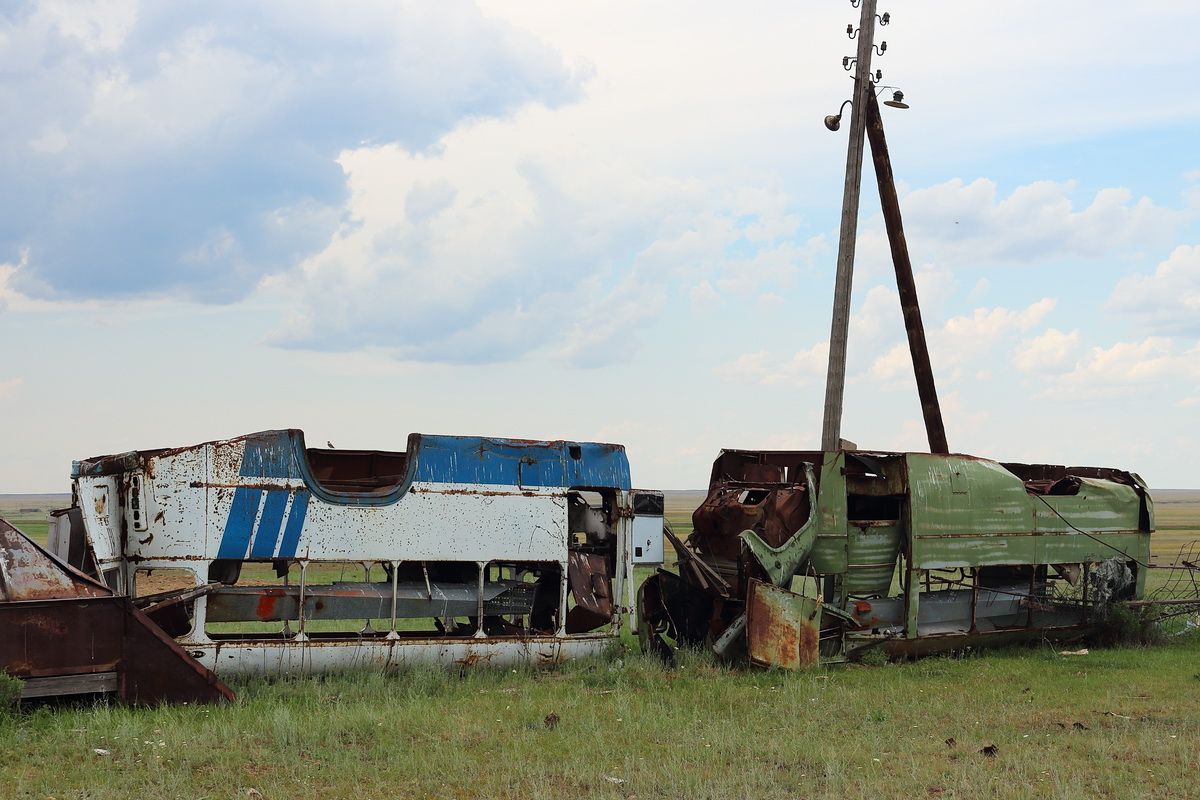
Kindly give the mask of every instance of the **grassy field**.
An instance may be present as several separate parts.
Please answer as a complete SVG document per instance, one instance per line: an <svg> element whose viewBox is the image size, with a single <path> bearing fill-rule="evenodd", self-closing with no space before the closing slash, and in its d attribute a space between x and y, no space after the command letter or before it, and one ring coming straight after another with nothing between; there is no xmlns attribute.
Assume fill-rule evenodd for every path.
<svg viewBox="0 0 1200 800"><path fill-rule="evenodd" d="M571 663L555 671L422 669L351 673L330 677L233 681L239 702L228 706L131 709L105 704L42 706L0 716L0 798L75 800L107 798L523 798L891 798L1196 798L1195 764L1200 763L1200 639L1178 636L1169 646L1091 650L1085 655L1063 655L1050 646L984 652L873 667L853 664L800 673L732 669L687 653L673 669L638 654L628 641L608 659ZM1181 542L1200 537L1200 492L1158 495L1158 563L1172 560ZM668 498L667 514L678 533L687 534L696 497Z"/></svg>
<svg viewBox="0 0 1200 800"><path fill-rule="evenodd" d="M70 494L44 494L30 495L0 494L0 516L39 543L45 544L50 511L70 506Z"/></svg>
<svg viewBox="0 0 1200 800"><path fill-rule="evenodd" d="M1068 657L1045 647L876 667L844 667L804 673L728 670L695 656L671 671L638 655L570 664L555 672L420 669L391 674L357 673L327 678L234 683L241 700L229 707L170 707L137 710L111 706L43 708L0 720L0 783L5 798L424 798L819 798L1074 798L1195 797L1195 765L1200 757L1200 642L1149 649L1115 649Z"/></svg>

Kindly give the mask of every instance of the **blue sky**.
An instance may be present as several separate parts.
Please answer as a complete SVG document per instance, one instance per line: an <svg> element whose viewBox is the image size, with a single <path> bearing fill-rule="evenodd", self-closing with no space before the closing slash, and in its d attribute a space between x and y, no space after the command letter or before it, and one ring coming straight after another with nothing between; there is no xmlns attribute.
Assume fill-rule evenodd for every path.
<svg viewBox="0 0 1200 800"><path fill-rule="evenodd" d="M840 59L855 49L843 31L858 15L850 3L482 0L478 2L93 2L0 3L0 97L10 112L0 132L0 492L65 491L72 459L295 426L338 447L401 449L409 432L600 440L627 445L635 484L663 488L702 487L719 448L814 448L818 445L846 136L820 124L852 91ZM891 8L892 23L876 34L890 46L876 64L913 106L884 116L952 451L1005 460L1114 466L1137 471L1159 489L1200 486L1200 93L1191 91L1200 8L1171 2L962 3L916 0ZM867 449L921 449L925 443L870 165L866 166L843 435Z"/></svg>

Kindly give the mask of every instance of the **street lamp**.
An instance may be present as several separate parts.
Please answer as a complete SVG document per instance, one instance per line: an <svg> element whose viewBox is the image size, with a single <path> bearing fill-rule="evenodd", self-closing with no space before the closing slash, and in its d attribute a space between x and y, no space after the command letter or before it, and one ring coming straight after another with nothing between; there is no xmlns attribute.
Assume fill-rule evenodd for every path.
<svg viewBox="0 0 1200 800"><path fill-rule="evenodd" d="M835 132L840 129L841 121L846 106L852 104L853 100L845 100L836 115L829 115L824 118L824 124L827 129ZM885 100L883 104L892 107L902 109L907 109L911 107L903 101L904 97L903 91L897 90L893 92L892 100ZM872 89L881 91L892 87L880 87L872 86Z"/></svg>

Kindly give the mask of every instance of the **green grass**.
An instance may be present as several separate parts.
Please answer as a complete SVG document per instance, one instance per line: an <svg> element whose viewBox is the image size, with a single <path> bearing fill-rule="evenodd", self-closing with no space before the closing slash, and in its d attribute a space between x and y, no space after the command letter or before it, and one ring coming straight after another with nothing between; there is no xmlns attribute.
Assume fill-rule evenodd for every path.
<svg viewBox="0 0 1200 800"><path fill-rule="evenodd" d="M70 494L0 494L0 516L43 546L46 542L49 523L49 512L55 509L64 508L70 505Z"/></svg>
<svg viewBox="0 0 1200 800"><path fill-rule="evenodd" d="M0 781L6 798L225 798L257 790L264 798L393 797L611 798L862 797L1116 798L1194 796L1194 765L1200 755L1199 643L1190 642L1162 648L1094 651L1085 656L1062 656L1048 648L1003 651L964 658L934 658L900 665L837 668L805 673L730 670L693 655L672 672L638 655L569 664L558 671L413 669L391 674L360 672L320 679L256 680L235 683L239 703L224 707L183 706L141 710L110 706L42 708L0 720ZM998 748L994 759L977 752L990 744ZM544 722L552 712L561 720L552 729Z"/></svg>

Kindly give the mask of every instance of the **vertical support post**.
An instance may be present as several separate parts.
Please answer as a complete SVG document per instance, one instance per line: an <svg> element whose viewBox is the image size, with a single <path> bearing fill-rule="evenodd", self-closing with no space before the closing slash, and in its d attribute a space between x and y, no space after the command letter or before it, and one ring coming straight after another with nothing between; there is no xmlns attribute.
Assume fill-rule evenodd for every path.
<svg viewBox="0 0 1200 800"><path fill-rule="evenodd" d="M852 104L837 265L834 302L831 328L821 448L826 452L840 449L841 429L845 382L847 343L856 241L864 141L864 123L870 84L876 0L861 0L861 8L854 94Z"/></svg>
<svg viewBox="0 0 1200 800"><path fill-rule="evenodd" d="M306 616L305 611L307 584L307 578L306 573L308 564L308 560L300 561L300 583L298 599L298 633L293 637L293 641L309 641L306 631Z"/></svg>
<svg viewBox="0 0 1200 800"><path fill-rule="evenodd" d="M971 567L972 585L971 612L971 622L969 631L972 635L978 632L977 625L977 614L980 584L979 583L980 576L979 567Z"/></svg>
<svg viewBox="0 0 1200 800"><path fill-rule="evenodd" d="M1082 591L1083 622L1090 622L1093 615L1089 603L1089 591L1091 562L1084 562L1081 569ZM1138 597L1143 596L1139 594Z"/></svg>
<svg viewBox="0 0 1200 800"><path fill-rule="evenodd" d="M569 552L567 558L560 562L559 589L559 624L555 636L560 638L566 635L566 619L568 611L569 579Z"/></svg>
<svg viewBox="0 0 1200 800"><path fill-rule="evenodd" d="M1029 583L1027 619L1026 624L1026 628L1034 628L1034 623L1033 617L1035 607L1037 604L1035 599L1037 572L1038 567L1034 565L1031 570L1031 575Z"/></svg>
<svg viewBox="0 0 1200 800"><path fill-rule="evenodd" d="M485 602L484 593L487 562L477 562L478 572L477 597L477 626L472 638L486 638L486 633L484 630L484 610Z"/></svg>
<svg viewBox="0 0 1200 800"><path fill-rule="evenodd" d="M879 108L874 92L869 91L867 105L867 135L871 148L883 214L891 251L904 321L931 454L945 454L949 452L925 336L909 254L902 224L901 214Z"/></svg>
<svg viewBox="0 0 1200 800"><path fill-rule="evenodd" d="M624 609L619 602L614 602L613 631L619 633L623 617L622 610L629 614L631 633L637 635L639 622L636 610L635 585L632 558L633 536L633 515L634 500L631 492L619 491L616 495L615 502L621 511L618 515L617 530L617 576L613 592L614 601L618 601L623 594L627 600Z"/></svg>
<svg viewBox="0 0 1200 800"><path fill-rule="evenodd" d="M385 638L390 639L398 639L397 622L398 582L398 571L402 561L391 561L391 582L390 623L389 630Z"/></svg>
<svg viewBox="0 0 1200 800"><path fill-rule="evenodd" d="M919 637L919 609L921 589L921 571L913 568L910 561L905 589L905 638L912 639Z"/></svg>

